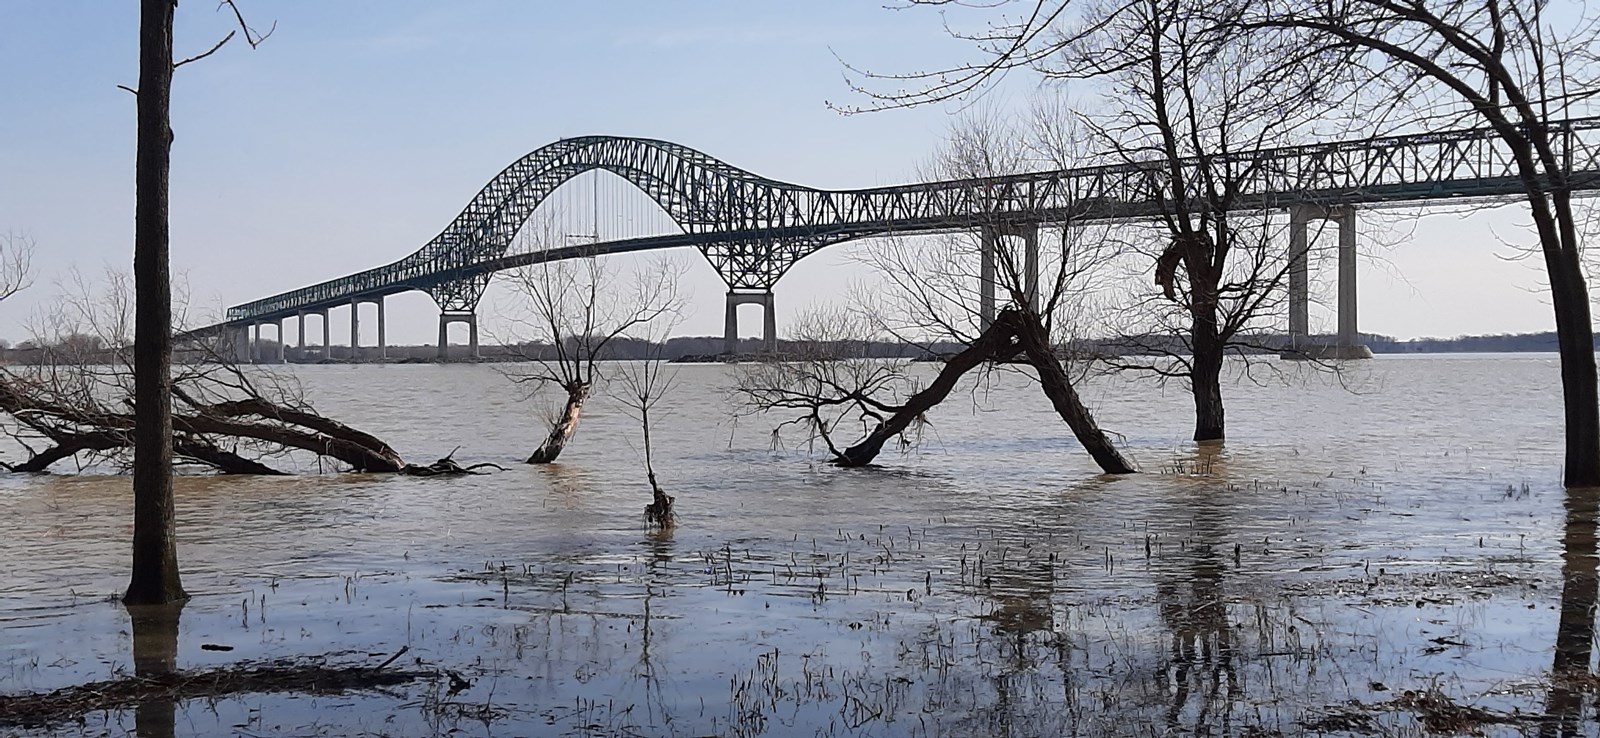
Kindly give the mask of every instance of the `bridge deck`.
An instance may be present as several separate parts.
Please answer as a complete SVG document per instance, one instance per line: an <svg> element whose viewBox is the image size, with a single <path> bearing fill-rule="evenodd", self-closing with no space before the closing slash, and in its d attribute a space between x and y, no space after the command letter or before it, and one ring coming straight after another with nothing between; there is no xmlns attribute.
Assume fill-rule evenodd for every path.
<svg viewBox="0 0 1600 738"><path fill-rule="evenodd" d="M267 321L407 291L429 291L444 308L457 301L476 303L489 274L527 264L570 258L692 246L701 248L732 287L767 288L795 261L829 244L887 233L917 234L968 229L987 223L1145 218L1160 213L1155 196L1167 168L1160 163L1136 162L1002 176L839 191L819 190L760 177L685 147L651 139L590 137L564 140L528 154L491 181L445 231L413 254L393 263L229 308L226 322L210 328ZM1237 210L1274 210L1301 203L1391 206L1434 200L1511 198L1526 193L1510 156L1491 129L1460 130L1250 151L1210 157L1242 187ZM680 233L508 255L510 240L539 202L572 176L594 169L613 171L642 188L685 230ZM1600 117L1555 123L1555 141L1566 160L1574 191L1600 190ZM1179 165L1192 172L1200 162L1185 158Z"/></svg>

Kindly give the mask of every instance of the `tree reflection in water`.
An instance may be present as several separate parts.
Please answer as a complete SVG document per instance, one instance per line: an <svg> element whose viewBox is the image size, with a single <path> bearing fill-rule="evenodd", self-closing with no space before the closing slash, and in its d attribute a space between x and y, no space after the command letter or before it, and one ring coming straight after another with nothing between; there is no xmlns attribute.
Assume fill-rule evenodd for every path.
<svg viewBox="0 0 1600 738"><path fill-rule="evenodd" d="M179 623L185 601L159 605L137 605L127 607L131 620L133 660L135 677L146 678L175 673L178 648ZM136 734L142 738L172 738L175 734L176 703L170 699L155 699L139 704L135 710Z"/></svg>
<svg viewBox="0 0 1600 738"><path fill-rule="evenodd" d="M1565 501L1566 516L1563 539L1562 591L1549 694L1546 703L1546 720L1541 735L1580 735L1583 700L1583 683L1590 673L1594 634L1595 610L1600 581L1597 577L1597 512L1600 508L1600 488L1573 488L1567 490Z"/></svg>

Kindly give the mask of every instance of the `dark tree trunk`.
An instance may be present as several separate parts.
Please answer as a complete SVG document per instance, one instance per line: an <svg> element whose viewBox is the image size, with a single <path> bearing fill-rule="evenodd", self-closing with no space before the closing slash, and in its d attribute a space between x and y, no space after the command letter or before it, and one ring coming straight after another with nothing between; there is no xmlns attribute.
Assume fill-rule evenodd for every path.
<svg viewBox="0 0 1600 738"><path fill-rule="evenodd" d="M1588 294L1576 248L1567 248L1548 261L1561 367L1566 437L1564 482L1567 487L1600 487L1600 395L1597 391L1597 377L1592 320Z"/></svg>
<svg viewBox="0 0 1600 738"><path fill-rule="evenodd" d="M967 348L948 360L938 375L928 387L912 396L894 413L882 421L866 438L838 454L833 463L840 466L855 467L867 465L880 453L885 443L901 434L918 418L945 399L963 375L984 362L1004 358L1014 352L1013 340L1016 332L1015 310L1001 313L985 332Z"/></svg>
<svg viewBox="0 0 1600 738"><path fill-rule="evenodd" d="M644 454L648 481L652 491L652 502L645 509L647 523L666 529L674 525L674 496L667 495L659 485L653 468L650 423L647 406L640 406L640 417L643 434Z"/></svg>
<svg viewBox="0 0 1600 738"><path fill-rule="evenodd" d="M583 405L592 389L588 383L580 382L572 382L565 387L568 395L562 416L553 427L544 442L526 461L530 464L541 464L554 462L573 435L579 422Z"/></svg>
<svg viewBox="0 0 1600 738"><path fill-rule="evenodd" d="M123 602L132 605L160 604L186 599L177 566L173 491L170 377L171 320L168 205L173 27L176 0L141 0L140 67L137 101L136 205L134 273L136 299L134 364L136 425L133 473L134 509L132 576Z"/></svg>
<svg viewBox="0 0 1600 738"><path fill-rule="evenodd" d="M1221 379L1225 346L1218 336L1215 308L1214 304L1206 306L1198 305L1192 312L1191 344L1192 348L1190 379L1195 411L1195 429L1193 439L1198 442L1219 442L1225 439L1225 413L1221 390Z"/></svg>
<svg viewBox="0 0 1600 738"><path fill-rule="evenodd" d="M1016 312L1019 323L1017 334L1018 342L1025 356L1038 373L1043 391L1079 441L1106 474L1134 474L1138 470L1123 457L1103 431L1098 426L1091 413L1082 403L1060 363L1049 340L1048 330L1038 316L1032 313Z"/></svg>

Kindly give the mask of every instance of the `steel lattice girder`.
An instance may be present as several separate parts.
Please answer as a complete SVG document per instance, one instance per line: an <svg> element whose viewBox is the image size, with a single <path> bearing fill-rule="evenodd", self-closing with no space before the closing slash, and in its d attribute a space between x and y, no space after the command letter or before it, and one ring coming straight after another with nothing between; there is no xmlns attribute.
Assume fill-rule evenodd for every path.
<svg viewBox="0 0 1600 738"><path fill-rule="evenodd" d="M653 139L592 136L561 140L530 153L495 176L442 232L413 254L390 264L227 309L228 323L264 321L399 292L423 289L445 309L474 309L492 272L537 261L696 245L732 289L770 289L796 261L830 244L876 234L948 231L998 222L1050 222L1143 217L1160 213L1156 195L1169 170L1165 162L1135 162L1063 170L842 191L821 190L764 178L680 145ZM1451 131L1259 150L1209 157L1238 190L1231 207L1243 210L1277 209L1300 203L1343 204L1407 202L1454 197L1506 197L1525 192L1514 162L1491 128ZM643 190L685 231L681 233L507 256L512 239L539 203L571 178L597 168L612 172ZM1600 188L1600 117L1551 123L1552 141L1566 162L1570 187L1577 192ZM1198 160L1180 160L1180 171L1194 172Z"/></svg>

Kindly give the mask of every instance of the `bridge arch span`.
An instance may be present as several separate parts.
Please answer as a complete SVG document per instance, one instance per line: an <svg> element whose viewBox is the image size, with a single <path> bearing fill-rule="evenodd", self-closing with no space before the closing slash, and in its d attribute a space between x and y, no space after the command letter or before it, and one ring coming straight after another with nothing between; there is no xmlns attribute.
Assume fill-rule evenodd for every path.
<svg viewBox="0 0 1600 738"><path fill-rule="evenodd" d="M457 271L504 255L518 231L542 202L569 180L596 169L607 171L632 184L649 197L685 232L694 233L726 228L730 222L753 221L755 216L740 217L738 194L750 188L796 190L804 188L763 178L686 147L661 140L619 137L595 136L563 140L537 149L510 165L484 186L453 221L421 249L389 266L398 269L419 268L435 273Z"/></svg>

